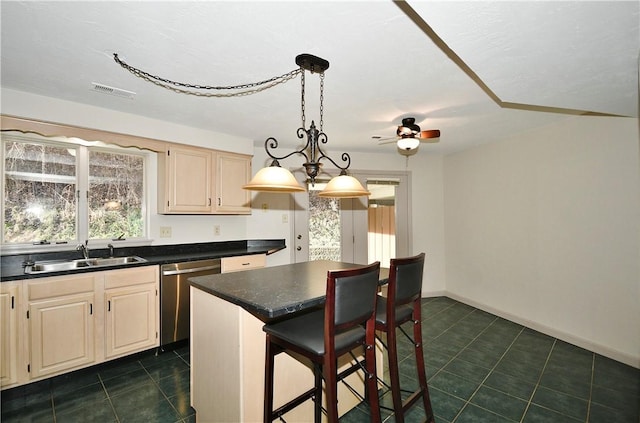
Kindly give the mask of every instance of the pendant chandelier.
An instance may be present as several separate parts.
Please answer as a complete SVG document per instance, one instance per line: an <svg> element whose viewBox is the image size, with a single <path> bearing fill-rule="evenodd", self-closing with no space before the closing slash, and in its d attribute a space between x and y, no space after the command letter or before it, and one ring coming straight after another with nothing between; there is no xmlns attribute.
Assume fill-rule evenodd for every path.
<svg viewBox="0 0 640 423"><path fill-rule="evenodd" d="M296 192L307 191L298 182L290 171L281 167L279 161L296 154L304 156L305 160L303 164L309 181L313 186L320 172L322 165L321 160L327 160L340 170L339 176L332 178L318 195L322 197L341 198L351 198L371 195L357 179L347 174L351 159L347 153L342 153L341 157L344 167L338 164L322 150L321 145L328 143L328 137L323 131L323 107L324 73L329 66L329 62L321 58L307 54L301 54L296 57L296 64L300 65L301 77L301 109L302 125L297 131L298 138L302 139L306 137L306 144L299 150L280 156L275 155L271 150L275 150L278 146L278 141L272 137L268 138L264 144L266 153L272 160L271 164L257 172L253 179L242 188L249 190L272 192ZM314 120L306 130L305 101L305 71L312 73L319 73L320 79L320 114L319 129L315 125Z"/></svg>
<svg viewBox="0 0 640 423"><path fill-rule="evenodd" d="M328 137L323 131L323 105L324 73L329 67L329 62L321 58L308 54L301 54L296 57L296 63L299 68L279 76L253 83L228 86L219 86L196 84L175 81L155 75L127 64L114 53L114 61L124 69L141 79L177 93L202 97L234 97L254 94L286 82L301 74L301 107L302 125L297 131L298 139L306 138L306 145L300 149L282 156L277 156L270 151L278 148L278 141L272 136L265 141L265 151L272 160L270 167L262 168L244 188L248 190L274 192L294 192L307 191L297 181L290 171L281 167L279 161L296 154L303 155L307 161L303 162L309 182L314 185L322 167L321 160L327 160L340 170L339 176L332 178L318 195L323 197L350 198L371 195L357 179L347 174L351 159L347 153L342 153L341 159L345 166L340 165L324 153L320 145L327 143ZM305 71L320 74L320 112L319 129L312 120L310 127L306 130L305 101Z"/></svg>

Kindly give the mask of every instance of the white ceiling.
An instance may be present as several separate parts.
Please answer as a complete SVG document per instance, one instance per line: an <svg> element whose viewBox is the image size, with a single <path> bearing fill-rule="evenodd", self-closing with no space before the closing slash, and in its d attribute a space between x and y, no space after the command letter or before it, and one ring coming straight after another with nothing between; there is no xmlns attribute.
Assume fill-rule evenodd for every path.
<svg viewBox="0 0 640 423"><path fill-rule="evenodd" d="M325 78L324 126L330 151L395 151L394 143L380 146L371 136L392 136L402 117L414 116L422 129L441 129L440 143L422 145L418 154L449 153L567 118L573 113L589 112L638 117L638 58L640 50L640 1L518 1L470 2L392 1L226 2L209 1L191 2L18 2L2 0L1 5L1 86L249 138L259 145L272 135L284 146L299 146L295 131L300 125L300 77L251 96L228 98L204 98L175 93L135 77L114 62L113 53L132 66L175 81L207 85L233 85L263 80L296 69L295 58L300 53L311 53L331 62ZM307 120L319 120L318 75L307 74ZM92 81L137 93L133 100L91 92Z"/></svg>

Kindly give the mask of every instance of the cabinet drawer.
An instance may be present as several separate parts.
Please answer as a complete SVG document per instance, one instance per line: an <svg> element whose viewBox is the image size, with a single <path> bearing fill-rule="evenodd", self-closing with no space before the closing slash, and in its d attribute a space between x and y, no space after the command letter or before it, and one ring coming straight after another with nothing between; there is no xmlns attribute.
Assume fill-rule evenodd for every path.
<svg viewBox="0 0 640 423"><path fill-rule="evenodd" d="M256 254L254 255L248 255L222 258L221 263L221 272L224 273L239 271L257 268L261 268L266 266L266 254Z"/></svg>
<svg viewBox="0 0 640 423"><path fill-rule="evenodd" d="M142 267L138 267L129 269L123 269L108 271L104 273L104 277L105 289L108 289L141 284L153 283L157 282L159 269L158 266L146 266Z"/></svg>
<svg viewBox="0 0 640 423"><path fill-rule="evenodd" d="M84 275L54 277L28 282L28 300L36 300L82 293L93 293L95 277L94 274L82 274Z"/></svg>

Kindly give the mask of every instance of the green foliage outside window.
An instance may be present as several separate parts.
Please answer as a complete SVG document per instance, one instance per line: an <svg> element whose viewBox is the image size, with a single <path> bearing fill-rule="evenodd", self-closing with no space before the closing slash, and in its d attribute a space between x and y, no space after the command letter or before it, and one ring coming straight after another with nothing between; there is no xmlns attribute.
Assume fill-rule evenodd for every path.
<svg viewBox="0 0 640 423"><path fill-rule="evenodd" d="M97 150L72 144L49 143L22 135L3 134L4 187L3 200L3 244L14 244L42 242L71 242L85 238L91 239L135 238L144 236L144 218L143 214L144 194L144 157L138 154L129 154L118 151ZM88 175L88 192L79 192L79 175ZM88 234L78 234L78 222L83 219L88 223ZM79 159L79 150L86 148L88 160L83 163ZM80 171L83 165L86 171Z"/></svg>

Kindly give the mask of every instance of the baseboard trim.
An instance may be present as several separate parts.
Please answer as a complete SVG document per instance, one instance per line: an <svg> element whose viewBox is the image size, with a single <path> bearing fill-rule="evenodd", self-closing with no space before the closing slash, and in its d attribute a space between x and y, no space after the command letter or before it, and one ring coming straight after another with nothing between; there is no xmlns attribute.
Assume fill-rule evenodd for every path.
<svg viewBox="0 0 640 423"><path fill-rule="evenodd" d="M454 293L444 290L423 293L423 297L445 296L468 305L498 316L537 331L604 356L636 368L640 369L640 357L634 356L591 341L533 321L518 316Z"/></svg>

